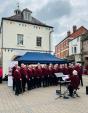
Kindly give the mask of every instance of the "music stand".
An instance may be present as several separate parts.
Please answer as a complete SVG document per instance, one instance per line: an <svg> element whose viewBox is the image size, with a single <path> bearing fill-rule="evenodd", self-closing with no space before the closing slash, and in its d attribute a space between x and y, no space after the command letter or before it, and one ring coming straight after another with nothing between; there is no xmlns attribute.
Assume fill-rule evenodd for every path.
<svg viewBox="0 0 88 113"><path fill-rule="evenodd" d="M58 83L60 84L60 89L55 91L57 92L55 93L59 94L59 97L57 98L62 97L66 99L67 99L69 98L65 96L65 95L67 91L67 90L63 92L65 93L62 93L61 88L62 85L66 85L70 83L70 81L64 81L70 77L67 75L63 75L63 73L55 73L56 77L58 78L62 78L62 80L59 79Z"/></svg>

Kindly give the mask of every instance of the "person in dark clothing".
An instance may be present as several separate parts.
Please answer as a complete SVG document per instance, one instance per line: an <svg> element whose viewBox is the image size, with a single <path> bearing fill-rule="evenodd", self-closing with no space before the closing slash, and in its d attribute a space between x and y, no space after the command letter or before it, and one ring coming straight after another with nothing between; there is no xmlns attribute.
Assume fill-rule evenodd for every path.
<svg viewBox="0 0 88 113"><path fill-rule="evenodd" d="M79 79L80 77L80 83L82 87L83 85L83 81L82 76L83 72L83 68L80 64L76 64L74 68L78 73Z"/></svg>
<svg viewBox="0 0 88 113"><path fill-rule="evenodd" d="M31 83L31 73L30 64L27 69L27 89L30 90L32 88Z"/></svg>
<svg viewBox="0 0 88 113"><path fill-rule="evenodd" d="M28 66L27 75L29 79L28 82L28 90L35 88L34 87L34 71L32 66L30 65Z"/></svg>
<svg viewBox="0 0 88 113"><path fill-rule="evenodd" d="M16 65L12 68L12 72L13 82L13 92L15 89L15 81L14 76L14 72L16 69L18 65L19 64L14 64Z"/></svg>
<svg viewBox="0 0 88 113"><path fill-rule="evenodd" d="M21 73L22 81L22 91L25 92L25 88L27 80L27 69L25 65L23 64L21 64L20 73Z"/></svg>
<svg viewBox="0 0 88 113"><path fill-rule="evenodd" d="M48 66L46 65L44 65L42 69L42 75L43 87L47 87L48 85Z"/></svg>
<svg viewBox="0 0 88 113"><path fill-rule="evenodd" d="M49 84L51 87L54 83L54 70L52 65L49 65L49 73L48 71L49 75Z"/></svg>
<svg viewBox="0 0 88 113"><path fill-rule="evenodd" d="M72 64L71 63L68 67L68 71L70 77L71 76L74 69Z"/></svg>
<svg viewBox="0 0 88 113"><path fill-rule="evenodd" d="M42 69L41 65L37 65L39 66L36 68L36 73L37 83L37 87L41 87L42 77Z"/></svg>
<svg viewBox="0 0 88 113"><path fill-rule="evenodd" d="M22 78L21 77L20 68L18 66L14 72L14 77L16 90L15 91L15 95L17 95L18 96L21 92L21 82Z"/></svg>
<svg viewBox="0 0 88 113"><path fill-rule="evenodd" d="M68 75L69 73L69 71L67 66L66 63L63 67L63 73L64 75Z"/></svg>
<svg viewBox="0 0 88 113"><path fill-rule="evenodd" d="M73 76L72 74L68 80L72 81L71 82L68 86L69 92L69 96L73 97L73 91L78 89L79 83L80 85L80 80L78 76L78 73L75 69L73 72Z"/></svg>

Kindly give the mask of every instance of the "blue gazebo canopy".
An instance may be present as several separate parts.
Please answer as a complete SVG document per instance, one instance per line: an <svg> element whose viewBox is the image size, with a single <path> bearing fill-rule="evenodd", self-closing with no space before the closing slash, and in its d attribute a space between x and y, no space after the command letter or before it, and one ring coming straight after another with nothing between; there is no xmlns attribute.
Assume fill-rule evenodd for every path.
<svg viewBox="0 0 88 113"><path fill-rule="evenodd" d="M26 63L31 64L38 64L36 63L46 64L50 63L54 64L58 63L59 64L63 64L68 63L66 60L58 58L55 56L49 53L45 53L35 52L28 52L24 54L24 55L17 59L18 61L22 63L24 63L28 64Z"/></svg>

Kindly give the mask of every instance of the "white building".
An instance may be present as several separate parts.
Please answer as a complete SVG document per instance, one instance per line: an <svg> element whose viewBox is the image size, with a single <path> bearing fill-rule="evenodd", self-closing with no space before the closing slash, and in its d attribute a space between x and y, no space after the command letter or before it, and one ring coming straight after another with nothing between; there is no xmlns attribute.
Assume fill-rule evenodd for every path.
<svg viewBox="0 0 88 113"><path fill-rule="evenodd" d="M76 62L81 61L81 36L78 37L74 39L69 42L69 56L73 58L75 61Z"/></svg>
<svg viewBox="0 0 88 113"><path fill-rule="evenodd" d="M15 11L15 15L14 15L10 17L2 18L1 25L0 42L1 58L3 69L3 76L8 74L8 68L10 64L13 60L15 56L22 55L26 52L30 51L34 51L49 52L51 51L51 34L53 30L53 27L45 24L36 19L37 18L32 17L32 12L30 10L26 9L25 9L22 11L18 9L16 10Z"/></svg>

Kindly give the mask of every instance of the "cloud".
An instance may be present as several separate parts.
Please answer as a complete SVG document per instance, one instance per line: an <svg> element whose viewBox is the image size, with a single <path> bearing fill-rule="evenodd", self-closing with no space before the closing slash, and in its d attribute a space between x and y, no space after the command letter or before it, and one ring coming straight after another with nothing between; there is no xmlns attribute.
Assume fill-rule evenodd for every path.
<svg viewBox="0 0 88 113"><path fill-rule="evenodd" d="M54 20L58 18L58 19L64 16L66 16L70 14L71 12L71 5L68 1L62 0L53 0L55 1L48 2L46 6L45 4L44 8L43 6L41 10L37 12L37 18L38 16L40 20L41 19L45 21L50 21Z"/></svg>
<svg viewBox="0 0 88 113"><path fill-rule="evenodd" d="M37 11L35 16L46 23L46 24L50 25L54 27L54 32L52 38L52 50L54 50L55 45L61 41L63 39L64 39L67 34L65 34L66 32L65 30L67 29L67 25L66 24L62 24L61 26L62 20L61 22L62 18L64 20L66 18L68 18L68 15L69 17L72 11L72 7L69 1L63 0L54 0L50 1L48 0L48 2L41 8L39 8L41 9Z"/></svg>
<svg viewBox="0 0 88 113"><path fill-rule="evenodd" d="M0 13L3 13L6 9L9 4L9 2L5 0L4 2L2 1L1 0L0 7Z"/></svg>
<svg viewBox="0 0 88 113"><path fill-rule="evenodd" d="M88 0L0 0L0 16L1 18L4 17L12 16L14 14L13 12L17 7L17 2L21 3L20 4L20 8L22 9L24 8L28 8L33 12L32 15L33 16L37 18L41 21L45 23L54 27L54 31L52 39L52 45L54 49L54 46L66 37L68 29L69 31L70 29L72 33L72 27L73 25L77 25L77 27L79 27L83 25L84 27L88 28Z"/></svg>

